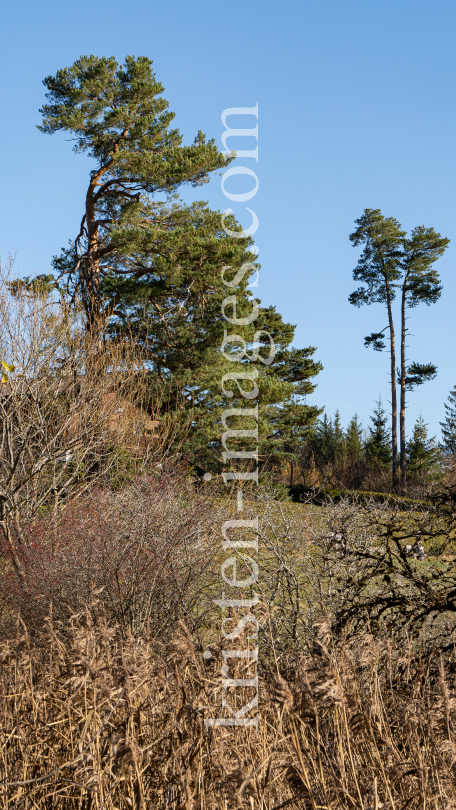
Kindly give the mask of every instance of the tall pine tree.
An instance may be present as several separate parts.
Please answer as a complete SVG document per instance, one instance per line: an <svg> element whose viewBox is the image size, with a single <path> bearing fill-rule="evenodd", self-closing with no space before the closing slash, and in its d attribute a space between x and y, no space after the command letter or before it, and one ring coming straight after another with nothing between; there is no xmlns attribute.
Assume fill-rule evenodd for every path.
<svg viewBox="0 0 456 810"><path fill-rule="evenodd" d="M365 304L381 303L386 307L388 322L384 328L365 337L365 344L381 352L385 347L385 332L389 331L392 417L392 459L393 489L399 489L397 438L397 399L396 382L400 387L400 456L401 474L400 489L405 492L407 459L405 426L406 392L436 376L437 370L435 364L414 362L407 364L406 358L407 310L415 307L422 303L429 305L439 299L441 292L440 278L433 265L446 249L450 241L432 229L421 225L414 229L408 238L396 219L384 217L379 209L365 209L363 215L356 222L357 230L349 236L354 247L364 243L364 250L353 273L353 279L364 284L349 296L349 302L358 307ZM397 348L392 306L396 293L400 294L401 307L400 330L400 367L396 370Z"/></svg>

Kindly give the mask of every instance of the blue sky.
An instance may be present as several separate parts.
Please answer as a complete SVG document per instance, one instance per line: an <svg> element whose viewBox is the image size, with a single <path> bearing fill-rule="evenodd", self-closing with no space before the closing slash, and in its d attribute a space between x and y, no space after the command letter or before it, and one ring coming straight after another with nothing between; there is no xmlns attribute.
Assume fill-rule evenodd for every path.
<svg viewBox="0 0 456 810"><path fill-rule="evenodd" d="M338 405L345 424L356 410L366 425L378 394L388 401L388 357L364 348L363 336L387 325L381 305L356 309L346 301L354 286L351 276L358 254L347 238L365 208L380 208L385 215L396 217L407 230L421 224L432 226L453 241L438 265L444 287L441 301L430 307L422 306L410 314L409 359L438 364L438 378L409 394L409 429L421 410L432 434L438 434L447 395L456 382L454 339L456 228L455 172L456 117L454 97L456 57L456 5L448 0L319 1L289 0L285 3L251 0L220 3L197 0L80 2L76 5L44 1L11 3L2 11L1 88L2 109L1 148L3 191L1 196L0 247L3 256L17 249L16 267L21 273L48 272L52 255L75 234L80 220L90 160L73 154L65 135L44 136L36 128L44 98L43 78L85 54L150 56L186 143L201 129L221 145L221 112L228 107L259 105L259 163L242 162L257 171L261 187L250 204L261 220L256 236L262 267L257 293L264 304L274 304L285 319L297 325L295 346L317 346L316 356L324 365L313 400L332 414ZM229 206L216 176L202 191L186 193L185 198L202 197L221 210Z"/></svg>

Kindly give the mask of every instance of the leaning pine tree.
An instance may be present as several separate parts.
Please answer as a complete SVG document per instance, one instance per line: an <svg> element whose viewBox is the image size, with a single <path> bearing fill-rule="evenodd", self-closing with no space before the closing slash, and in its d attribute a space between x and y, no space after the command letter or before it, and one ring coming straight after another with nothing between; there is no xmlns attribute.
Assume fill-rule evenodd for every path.
<svg viewBox="0 0 456 810"><path fill-rule="evenodd" d="M244 234L232 216L225 219L201 201L186 206L176 195L183 185L199 186L208 181L210 174L231 161L199 132L192 146L183 146L180 133L170 127L173 118L148 58L127 57L123 66L111 59L87 56L44 80L49 103L43 107L43 133L69 132L75 140L75 150L87 152L93 161L79 228L69 247L54 259L54 268L74 296L83 300L87 327L102 349L102 341L130 336L147 357L150 380L169 391L189 410L192 425L186 447L191 458L208 465L220 455L220 420L225 408L246 402L239 383L228 384L235 372L259 393L260 459L280 464L287 451L296 454L302 433L314 422L320 410L301 401L304 394L313 392L311 380L322 367L311 358L315 348L290 349L295 329L272 308L264 308L250 295L249 277L260 268L250 249L253 240ZM233 345L224 346L223 337L226 327L246 342L248 361ZM258 330L262 330L255 369L251 365ZM272 338L275 344L274 364L268 361ZM244 430L244 416L235 427Z"/></svg>
<svg viewBox="0 0 456 810"><path fill-rule="evenodd" d="M99 336L122 294L116 288L107 296L104 289L108 280L142 280L153 262L158 271L164 273L170 264L178 263L180 255L192 254L192 229L211 214L205 209L179 206L169 197L185 184L198 186L208 181L209 174L230 162L200 131L191 146L183 146L179 130L170 128L174 115L168 109L168 103L162 96L163 88L154 76L151 59L127 57L123 66L113 58L82 56L72 66L44 79L49 103L42 107L43 124L38 128L44 133L69 132L75 141L74 151L87 153L93 160L78 231L68 247L53 261L56 272L65 278L74 293L79 293L85 308L87 328ZM165 194L165 199L155 200L157 194ZM205 258L201 251L197 258L202 263ZM147 254L151 260L145 264L143 258Z"/></svg>

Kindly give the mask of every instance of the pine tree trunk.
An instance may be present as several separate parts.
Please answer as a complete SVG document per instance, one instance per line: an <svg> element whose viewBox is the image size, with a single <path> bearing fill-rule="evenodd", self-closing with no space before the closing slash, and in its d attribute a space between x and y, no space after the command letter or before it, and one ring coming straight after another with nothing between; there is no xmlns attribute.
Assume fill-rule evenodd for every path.
<svg viewBox="0 0 456 810"><path fill-rule="evenodd" d="M406 448L405 423L406 395L406 387L405 383L406 379L405 339L406 332L405 317L405 307L406 301L405 294L407 277L406 276L402 289L401 312L401 363L400 386L401 391L400 412L400 468L401 482L400 486L401 494L405 494L407 489Z"/></svg>
<svg viewBox="0 0 456 810"><path fill-rule="evenodd" d="M82 270L83 282L82 286L83 300L86 313L86 325L92 339L98 343L100 355L103 349L102 342L102 337L105 324L105 317L103 302L101 294L100 273L100 258L102 253L99 241L99 223L96 218L96 208L102 189L101 179L109 170L120 147L120 138L112 150L112 156L102 167L92 174L86 196L85 209L85 216L81 225L80 238L83 234L85 225L87 236L87 251L85 261ZM122 134L121 138L125 137L128 133L128 127Z"/></svg>
<svg viewBox="0 0 456 810"><path fill-rule="evenodd" d="M395 336L391 305L391 293L387 282L387 305L389 322L390 336L391 377L391 392L392 422L391 436L392 438L392 483L393 491L397 493L399 484L398 475L398 459L397 436L397 405L396 380Z"/></svg>
<svg viewBox="0 0 456 810"><path fill-rule="evenodd" d="M92 179L87 191L86 202L87 253L83 271L83 301L86 314L86 326L90 339L92 351L90 352L91 356L101 358L103 351L103 340L104 318L102 299L100 289L99 229L96 219L96 208L95 201L96 187L99 179L97 174Z"/></svg>

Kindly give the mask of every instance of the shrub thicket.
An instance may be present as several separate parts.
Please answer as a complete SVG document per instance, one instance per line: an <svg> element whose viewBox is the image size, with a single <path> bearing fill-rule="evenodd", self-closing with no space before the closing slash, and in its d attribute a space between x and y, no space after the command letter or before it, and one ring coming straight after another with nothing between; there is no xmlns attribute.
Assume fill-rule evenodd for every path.
<svg viewBox="0 0 456 810"><path fill-rule="evenodd" d="M194 606L197 612L199 591L204 581L204 573L210 563L208 528L214 516L213 506L195 490L186 466L168 462L151 474L137 478L118 492L94 488L85 498L67 504L58 519L46 516L22 526L21 542L14 552L19 556L24 577L20 577L11 563L0 580L5 622L19 610L31 632L39 632L51 606L55 620L67 621L70 616L96 601L117 624L138 636L146 627L156 634L162 633L180 618L184 618L191 624ZM1 549L4 561L12 559L5 543ZM204 547L201 542L201 535L206 535Z"/></svg>

